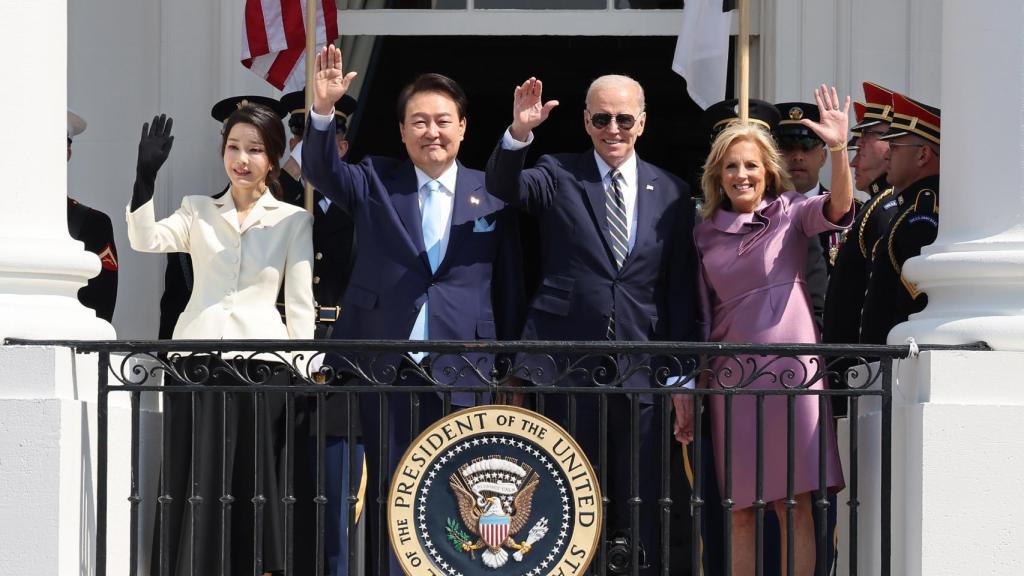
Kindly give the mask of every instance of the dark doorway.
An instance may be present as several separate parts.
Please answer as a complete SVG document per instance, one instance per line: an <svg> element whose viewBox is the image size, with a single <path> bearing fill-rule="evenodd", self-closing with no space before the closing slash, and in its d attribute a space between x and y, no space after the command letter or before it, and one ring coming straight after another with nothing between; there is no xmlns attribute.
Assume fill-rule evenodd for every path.
<svg viewBox="0 0 1024 576"><path fill-rule="evenodd" d="M582 124L585 91L591 80L605 73L623 73L636 79L645 87L648 119L646 131L637 144L639 156L692 182L709 144L700 123L701 110L687 95L685 81L670 69L676 40L672 37L428 36L406 37L379 37L362 95L351 157L355 161L366 154L405 155L398 135L395 99L402 86L421 72L438 72L454 78L465 88L470 101L467 136L460 151L460 160L469 167L482 169L489 154L510 122L513 87L533 75L544 81L545 99L558 99L561 103L546 123L538 129L528 165L540 154L584 150L591 146Z"/></svg>

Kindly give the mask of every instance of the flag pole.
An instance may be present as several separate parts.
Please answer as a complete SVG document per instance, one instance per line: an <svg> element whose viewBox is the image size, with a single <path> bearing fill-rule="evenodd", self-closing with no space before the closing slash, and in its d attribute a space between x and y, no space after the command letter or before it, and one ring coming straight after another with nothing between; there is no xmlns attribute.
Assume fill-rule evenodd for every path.
<svg viewBox="0 0 1024 576"><path fill-rule="evenodd" d="M739 116L742 123L747 123L749 116L749 20L748 16L749 8L749 0L739 0L739 30L738 41L739 71L739 88L737 97L739 101Z"/></svg>
<svg viewBox="0 0 1024 576"><path fill-rule="evenodd" d="M310 111L313 101L313 90L314 62L316 54L316 36L317 10L320 0L306 0L305 27L306 35L305 60L305 109ZM312 186L308 181L304 181L304 206L307 211L312 213L314 196Z"/></svg>

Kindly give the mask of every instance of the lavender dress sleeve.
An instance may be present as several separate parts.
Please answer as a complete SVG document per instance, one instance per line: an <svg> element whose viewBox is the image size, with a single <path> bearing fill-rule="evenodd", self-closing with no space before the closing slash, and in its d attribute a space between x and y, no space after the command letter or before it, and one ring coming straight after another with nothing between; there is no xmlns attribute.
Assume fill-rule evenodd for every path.
<svg viewBox="0 0 1024 576"><path fill-rule="evenodd" d="M828 231L835 231L847 229L852 225L855 210L853 202L838 224L829 221L824 212L826 203L830 197L830 193L820 195L808 198L796 192L787 192L785 195L790 202L789 208L793 222L803 234L809 237Z"/></svg>

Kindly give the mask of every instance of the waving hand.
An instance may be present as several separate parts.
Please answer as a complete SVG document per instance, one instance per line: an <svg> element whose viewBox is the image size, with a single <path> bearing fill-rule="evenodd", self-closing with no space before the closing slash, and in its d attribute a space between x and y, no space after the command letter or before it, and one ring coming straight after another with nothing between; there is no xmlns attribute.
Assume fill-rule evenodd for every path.
<svg viewBox="0 0 1024 576"><path fill-rule="evenodd" d="M136 179L133 188L133 195L131 205L131 211L135 210L150 200L154 193L156 176L159 170L169 156L175 138L171 134L173 119L163 114L154 116L152 123L144 123L138 148Z"/></svg>
<svg viewBox="0 0 1024 576"><path fill-rule="evenodd" d="M815 89L815 99L819 110L820 122L815 122L808 119L802 119L800 123L814 131L830 148L841 146L848 141L850 97L846 97L844 105L840 109L840 103L835 87L829 88L823 83L820 89Z"/></svg>
<svg viewBox="0 0 1024 576"><path fill-rule="evenodd" d="M343 73L341 51L332 44L327 44L316 56L314 66L314 93L313 110L320 114L330 114L335 102L345 95L351 83L358 74L354 72Z"/></svg>
<svg viewBox="0 0 1024 576"><path fill-rule="evenodd" d="M512 137L520 141L526 141L531 131L545 121L553 109L560 104L557 100L552 100L542 104L542 81L532 77L519 86L515 88L514 96L513 121L510 130Z"/></svg>

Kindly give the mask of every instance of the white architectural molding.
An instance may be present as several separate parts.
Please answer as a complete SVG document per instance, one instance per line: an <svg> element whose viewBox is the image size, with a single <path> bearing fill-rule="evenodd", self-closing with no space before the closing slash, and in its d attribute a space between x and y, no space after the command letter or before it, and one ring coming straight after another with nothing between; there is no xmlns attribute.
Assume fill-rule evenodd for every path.
<svg viewBox="0 0 1024 576"><path fill-rule="evenodd" d="M952 344L984 341L999 350L1024 350L1024 163L1020 162L1024 152L1024 39L1018 29L1024 17L1024 5L1018 0L945 0L942 55L943 124L939 235L933 245L924 248L921 256L907 261L902 272L928 295L928 307L891 331L889 341L895 343L913 335L919 342Z"/></svg>
<svg viewBox="0 0 1024 576"><path fill-rule="evenodd" d="M1024 509L1024 435L1017 432L1024 417L1024 391L1017 376L1024 370L1024 354L1015 352L943 351L922 353L919 358L896 361L892 388L891 475L891 574L905 576L1015 575L1024 573L1024 552L1020 535L1024 533L1024 517L1015 511ZM881 562L881 451L882 407L879 397L865 397L860 400L858 446L859 487L858 574L880 574ZM838 494L840 576L849 575L849 489ZM849 421L843 418L838 427L844 471L849 479Z"/></svg>
<svg viewBox="0 0 1024 576"><path fill-rule="evenodd" d="M1010 575L1024 573L1024 549L1021 545L1024 517L1015 511L1024 510L1024 436L1016 432L1024 418L1024 391L1017 376L1024 370L1024 354L1017 352L924 352L917 361L904 361L894 393L893 428L893 478L894 552L893 574L912 576L938 576L972 574Z"/></svg>
<svg viewBox="0 0 1024 576"><path fill-rule="evenodd" d="M0 346L0 482L5 494L0 500L0 564L8 574L29 574L41 576L87 575L95 573L97 514L97 354L77 354L66 348L27 346ZM108 574L128 574L129 519L131 411L129 394L115 392L108 397L108 541L107 558ZM140 542L151 542L160 451L150 450L142 455L140 489L144 496L141 507ZM160 417L155 395L143 394L140 415L140 441L159 447ZM147 567L149 545L144 545L139 568Z"/></svg>
<svg viewBox="0 0 1024 576"><path fill-rule="evenodd" d="M682 24L682 10L643 10L621 9L589 10L513 10L491 9L447 10L412 10L371 9L367 10L339 10L339 27L342 35L457 36L543 36L678 36ZM751 1L751 35L758 33L761 14L761 2ZM738 34L738 14L733 12L731 34Z"/></svg>
<svg viewBox="0 0 1024 576"><path fill-rule="evenodd" d="M875 82L928 103L938 103L940 86L939 53L942 44L941 19L943 0L762 0L764 18L761 30L764 58L762 62L764 89L762 98L775 102L811 100L813 89L824 82L835 84L840 94L850 94L853 100L864 100L860 85L865 81Z"/></svg>

